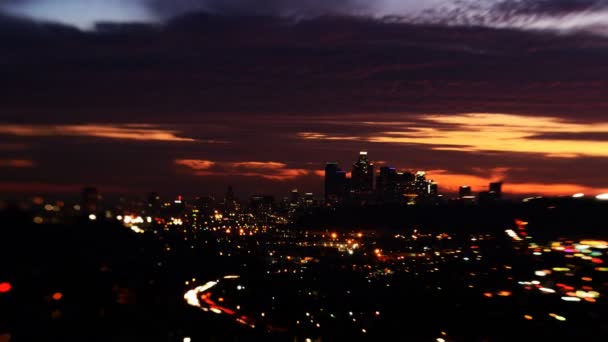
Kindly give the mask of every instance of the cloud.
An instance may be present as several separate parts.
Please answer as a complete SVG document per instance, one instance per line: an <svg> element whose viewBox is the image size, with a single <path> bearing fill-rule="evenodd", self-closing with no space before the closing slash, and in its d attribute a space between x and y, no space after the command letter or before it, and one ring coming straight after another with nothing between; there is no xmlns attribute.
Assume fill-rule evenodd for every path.
<svg viewBox="0 0 608 342"><path fill-rule="evenodd" d="M576 157L581 156L608 157L608 140L604 139L608 131L608 122L590 123L573 122L553 117L490 113L469 113L454 115L423 115L418 117L419 121L414 125L407 126L378 124L378 131L355 139L373 143L426 145L438 151L485 152L494 153L498 152L539 154L548 157ZM299 138L309 140L341 140L340 136L320 132L316 133L298 133ZM385 130L389 125L392 130Z"/></svg>
<svg viewBox="0 0 608 342"><path fill-rule="evenodd" d="M0 159L0 168L31 168L35 166L36 165L34 161L25 159Z"/></svg>
<svg viewBox="0 0 608 342"><path fill-rule="evenodd" d="M395 21L411 23L470 26L504 27L526 29L548 29L566 31L586 30L604 34L608 34L605 22L608 4L605 0L404 0L213 0L19 0L0 1L0 9L15 15L70 24L85 29L94 28L96 22L162 22L177 16L200 11L224 15L257 15L307 18L325 15L363 16L381 19L391 18Z"/></svg>
<svg viewBox="0 0 608 342"><path fill-rule="evenodd" d="M194 175L204 177L253 177L276 181L286 181L313 174L312 170L297 168L289 168L287 164L276 162L244 161L246 162L219 162L206 160L186 159L178 159L174 161L176 165L183 166L193 171Z"/></svg>
<svg viewBox="0 0 608 342"><path fill-rule="evenodd" d="M74 125L29 125L7 124L0 124L0 135L8 135L24 137L37 137L70 136L91 137L111 139L142 141L190 142L196 141L195 139L177 136L178 132L172 130L162 129L156 126L139 124L135 125L122 125L96 124Z"/></svg>
<svg viewBox="0 0 608 342"><path fill-rule="evenodd" d="M209 169L216 165L216 163L212 161L206 160L184 159L180 159L182 160L177 160L174 162L178 165L184 166L196 171Z"/></svg>
<svg viewBox="0 0 608 342"><path fill-rule="evenodd" d="M0 9L9 14L31 18L36 20L49 21L75 26L86 30L94 28L97 22L153 22L159 19L142 1L132 0L21 0L17 1L8 1L0 2Z"/></svg>

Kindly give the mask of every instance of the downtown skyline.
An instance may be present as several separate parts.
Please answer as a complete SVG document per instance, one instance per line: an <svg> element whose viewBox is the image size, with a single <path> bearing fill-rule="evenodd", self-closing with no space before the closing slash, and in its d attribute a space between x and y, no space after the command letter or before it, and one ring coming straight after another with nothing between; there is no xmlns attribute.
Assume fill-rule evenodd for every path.
<svg viewBox="0 0 608 342"><path fill-rule="evenodd" d="M0 64L2 93L0 97L0 194L77 193L85 185L96 185L103 193L222 193L230 183L240 192L284 194L296 187L319 194L323 193L323 166L328 160L351 166L358 150L369 150L377 167L387 165L406 170L423 170L438 183L443 193L457 193L459 185L470 185L474 191L485 189L490 181L505 181L505 195L570 195L581 192L591 195L608 192L605 171L608 165L607 75L605 64L608 38L591 20L606 8L598 1L581 1L577 6L559 7L560 1L529 2L526 10L534 25L512 19L500 27L484 24L456 25L438 20L422 23L404 19L396 23L377 17L382 11L368 17L309 17L296 21L273 11L215 10L215 14L200 14L194 2L182 1L182 8L157 8L145 21L125 8L108 6L90 21L118 21L122 24L95 27L76 22L69 15L70 1L28 1L31 7L20 7L9 1L0 1L0 33L6 52ZM550 18L579 18L576 26L550 25ZM319 9L319 14L354 14L339 6ZM51 17L41 18L37 13L48 5L57 10ZM33 18L55 22L34 25ZM107 15L119 9L122 17Z"/></svg>

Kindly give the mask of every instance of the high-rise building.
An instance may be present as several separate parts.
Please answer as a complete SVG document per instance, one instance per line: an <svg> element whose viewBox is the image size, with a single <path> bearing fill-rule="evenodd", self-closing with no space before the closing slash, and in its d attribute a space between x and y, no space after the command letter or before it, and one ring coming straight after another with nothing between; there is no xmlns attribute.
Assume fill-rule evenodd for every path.
<svg viewBox="0 0 608 342"><path fill-rule="evenodd" d="M414 191L416 195L423 196L429 193L428 184L426 178L426 173L423 171L419 171L415 173L414 186Z"/></svg>
<svg viewBox="0 0 608 342"><path fill-rule="evenodd" d="M489 184L489 191L492 196L497 199L501 199L502 197L502 187L503 183L501 182L493 182Z"/></svg>
<svg viewBox="0 0 608 342"><path fill-rule="evenodd" d="M376 188L379 199L384 202L391 202L395 199L397 192L397 181L398 179L397 170L393 167L384 166L380 168L380 172L376 179Z"/></svg>
<svg viewBox="0 0 608 342"><path fill-rule="evenodd" d="M337 163L333 162L326 164L325 169L325 198L326 202L339 202L345 198L347 191L347 185L346 172L340 169Z"/></svg>
<svg viewBox="0 0 608 342"><path fill-rule="evenodd" d="M427 194L430 196L434 197L439 195L438 183L433 180L429 180L427 184Z"/></svg>
<svg viewBox="0 0 608 342"><path fill-rule="evenodd" d="M290 204L298 206L296 205L299 203L300 199L300 197L298 189L293 189L291 192L290 200Z"/></svg>
<svg viewBox="0 0 608 342"><path fill-rule="evenodd" d="M352 172L352 177L351 184L352 190L356 193L369 192L373 191L374 169L374 164L369 161L367 152L364 151L360 152L358 161L353 165Z"/></svg>
<svg viewBox="0 0 608 342"><path fill-rule="evenodd" d="M472 196L472 190L470 186L468 186L464 185L466 186L461 186L459 189L459 196L461 199L463 198Z"/></svg>

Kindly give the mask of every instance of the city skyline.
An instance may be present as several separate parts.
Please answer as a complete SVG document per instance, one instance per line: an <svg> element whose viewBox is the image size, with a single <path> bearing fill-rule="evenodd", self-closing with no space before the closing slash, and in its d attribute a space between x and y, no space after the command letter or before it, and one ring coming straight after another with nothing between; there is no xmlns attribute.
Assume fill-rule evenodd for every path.
<svg viewBox="0 0 608 342"><path fill-rule="evenodd" d="M606 225L608 197L608 0L0 0L0 317L0 341L115 342L291 341L298 342L357 341L532 341L607 340L608 240Z"/></svg>

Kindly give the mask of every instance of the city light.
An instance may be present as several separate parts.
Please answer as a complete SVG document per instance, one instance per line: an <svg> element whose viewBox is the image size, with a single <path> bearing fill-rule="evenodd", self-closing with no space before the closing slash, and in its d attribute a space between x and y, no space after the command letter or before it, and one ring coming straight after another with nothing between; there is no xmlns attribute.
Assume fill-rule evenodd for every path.
<svg viewBox="0 0 608 342"><path fill-rule="evenodd" d="M604 194L600 194L596 196L596 199L603 201L604 201L608 200L608 193L602 193Z"/></svg>
<svg viewBox="0 0 608 342"><path fill-rule="evenodd" d="M571 196L574 198L582 198L586 195L583 193L577 193Z"/></svg>
<svg viewBox="0 0 608 342"><path fill-rule="evenodd" d="M98 218L97 217L95 214L91 214L88 216L89 220L94 221Z"/></svg>
<svg viewBox="0 0 608 342"><path fill-rule="evenodd" d="M4 282L0 283L0 293L7 293L11 291L12 287L12 285L8 282Z"/></svg>

